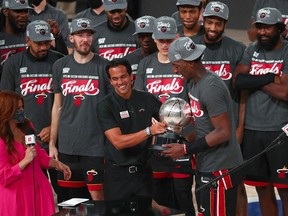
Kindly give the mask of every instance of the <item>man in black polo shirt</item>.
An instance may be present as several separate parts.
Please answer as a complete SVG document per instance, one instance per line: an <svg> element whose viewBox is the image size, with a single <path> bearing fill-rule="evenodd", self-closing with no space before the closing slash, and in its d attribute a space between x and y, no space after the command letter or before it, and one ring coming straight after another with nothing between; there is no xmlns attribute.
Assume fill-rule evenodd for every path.
<svg viewBox="0 0 288 216"><path fill-rule="evenodd" d="M101 127L104 132L106 137L105 146L105 157L106 163L104 179L104 192L106 200L121 199L127 199L136 195L148 197L152 197L152 171L148 161L150 157L150 153L148 147L151 143L153 135L164 133L166 130L166 124L158 122L152 125L152 118L159 118L158 114L161 103L155 96L147 92L132 90L131 81L132 83L132 72L130 64L125 59L114 60L105 68L111 84L115 90L105 97L97 107L97 114Z"/></svg>

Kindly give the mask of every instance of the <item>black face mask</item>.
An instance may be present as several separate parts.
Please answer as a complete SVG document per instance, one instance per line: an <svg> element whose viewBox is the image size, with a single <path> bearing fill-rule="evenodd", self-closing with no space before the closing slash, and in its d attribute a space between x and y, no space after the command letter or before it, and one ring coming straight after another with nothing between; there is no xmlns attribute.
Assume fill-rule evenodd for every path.
<svg viewBox="0 0 288 216"><path fill-rule="evenodd" d="M13 116L13 119L17 120L19 123L24 123L25 119L25 114L24 110L17 110Z"/></svg>
<svg viewBox="0 0 288 216"><path fill-rule="evenodd" d="M93 9L97 9L98 8L103 4L102 0L90 0L89 2L89 6Z"/></svg>
<svg viewBox="0 0 288 216"><path fill-rule="evenodd" d="M28 2L29 6L33 7L33 4L35 6L39 6L39 4L43 1L41 0L28 0Z"/></svg>

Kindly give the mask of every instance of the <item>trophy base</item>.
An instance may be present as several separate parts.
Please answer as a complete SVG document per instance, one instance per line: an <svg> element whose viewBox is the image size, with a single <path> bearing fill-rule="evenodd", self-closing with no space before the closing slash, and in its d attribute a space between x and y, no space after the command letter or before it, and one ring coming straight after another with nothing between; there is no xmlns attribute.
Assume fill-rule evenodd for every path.
<svg viewBox="0 0 288 216"><path fill-rule="evenodd" d="M159 135L155 136L155 140L154 144L149 147L149 150L160 151L166 150L169 148L165 148L161 146L164 144L167 144L178 143L182 144L185 140L186 139L182 136L173 132L172 132L169 131L164 134Z"/></svg>
<svg viewBox="0 0 288 216"><path fill-rule="evenodd" d="M159 151L163 151L168 149L169 148L165 148L161 146L157 145L153 145L147 149L150 149L148 150Z"/></svg>

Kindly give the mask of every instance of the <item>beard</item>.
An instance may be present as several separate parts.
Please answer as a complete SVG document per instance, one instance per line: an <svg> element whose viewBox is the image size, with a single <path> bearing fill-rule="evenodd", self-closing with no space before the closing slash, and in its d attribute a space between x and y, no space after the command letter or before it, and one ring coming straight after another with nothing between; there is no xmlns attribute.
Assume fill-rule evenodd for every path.
<svg viewBox="0 0 288 216"><path fill-rule="evenodd" d="M210 37L208 33L205 31L205 37L209 42L214 43L219 41L219 40L222 36L224 32L224 28L222 31L218 33L215 37Z"/></svg>
<svg viewBox="0 0 288 216"><path fill-rule="evenodd" d="M278 42L280 38L280 33L278 33L274 36L270 36L264 35L270 39L266 40L262 40L260 35L257 35L257 37L259 48L269 51L273 50L276 45Z"/></svg>
<svg viewBox="0 0 288 216"><path fill-rule="evenodd" d="M27 19L26 24L22 25L18 25L14 18L11 16L9 16L7 17L10 25L14 32L18 32L22 33L25 32L27 24L28 24L28 20Z"/></svg>
<svg viewBox="0 0 288 216"><path fill-rule="evenodd" d="M91 44L90 47L85 49L81 48L82 47L77 45L77 44L74 44L75 49L80 55L85 56L86 56L90 53L91 49Z"/></svg>

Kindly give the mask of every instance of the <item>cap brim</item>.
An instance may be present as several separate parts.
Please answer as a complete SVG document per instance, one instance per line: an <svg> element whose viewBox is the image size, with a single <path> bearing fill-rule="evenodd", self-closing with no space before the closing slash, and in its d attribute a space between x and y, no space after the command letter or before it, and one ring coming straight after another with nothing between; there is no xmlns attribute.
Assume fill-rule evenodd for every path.
<svg viewBox="0 0 288 216"><path fill-rule="evenodd" d="M168 33L164 34L157 34L153 33L152 36L153 39L172 39L176 38L177 34L178 33L174 33L166 34Z"/></svg>
<svg viewBox="0 0 288 216"><path fill-rule="evenodd" d="M259 23L260 24L273 25L277 24L277 21L276 23L274 22L269 22L265 21L267 22L263 21L256 21L251 24L255 24Z"/></svg>
<svg viewBox="0 0 288 216"><path fill-rule="evenodd" d="M34 37L27 37L32 41L36 42L45 41L50 41L55 39L52 34L49 38L48 36L46 37L40 37L42 38L37 37L33 38Z"/></svg>
<svg viewBox="0 0 288 216"><path fill-rule="evenodd" d="M217 14L207 13L205 14L204 12L203 15L204 19L206 17L211 17L212 16L221 18L225 20L229 20L224 17Z"/></svg>
<svg viewBox="0 0 288 216"><path fill-rule="evenodd" d="M200 1L198 5L195 3L176 3L176 6L191 5L189 6L199 6L201 2Z"/></svg>
<svg viewBox="0 0 288 216"><path fill-rule="evenodd" d="M21 8L23 7L19 8L18 7L14 8L8 7L8 9L13 10L21 10L30 9L34 9L32 7L28 6L26 7L25 7Z"/></svg>
<svg viewBox="0 0 288 216"><path fill-rule="evenodd" d="M153 31L137 31L132 35L134 35L142 33L153 33Z"/></svg>
<svg viewBox="0 0 288 216"><path fill-rule="evenodd" d="M73 32L71 32L71 35L75 34L76 32L87 31L91 31L93 34L97 31L93 28L94 29L90 28L85 28L87 29L80 29Z"/></svg>
<svg viewBox="0 0 288 216"><path fill-rule="evenodd" d="M122 3L124 4L110 5L105 5L104 3L104 10L106 11L110 11L120 9L126 9L128 5L127 3Z"/></svg>

